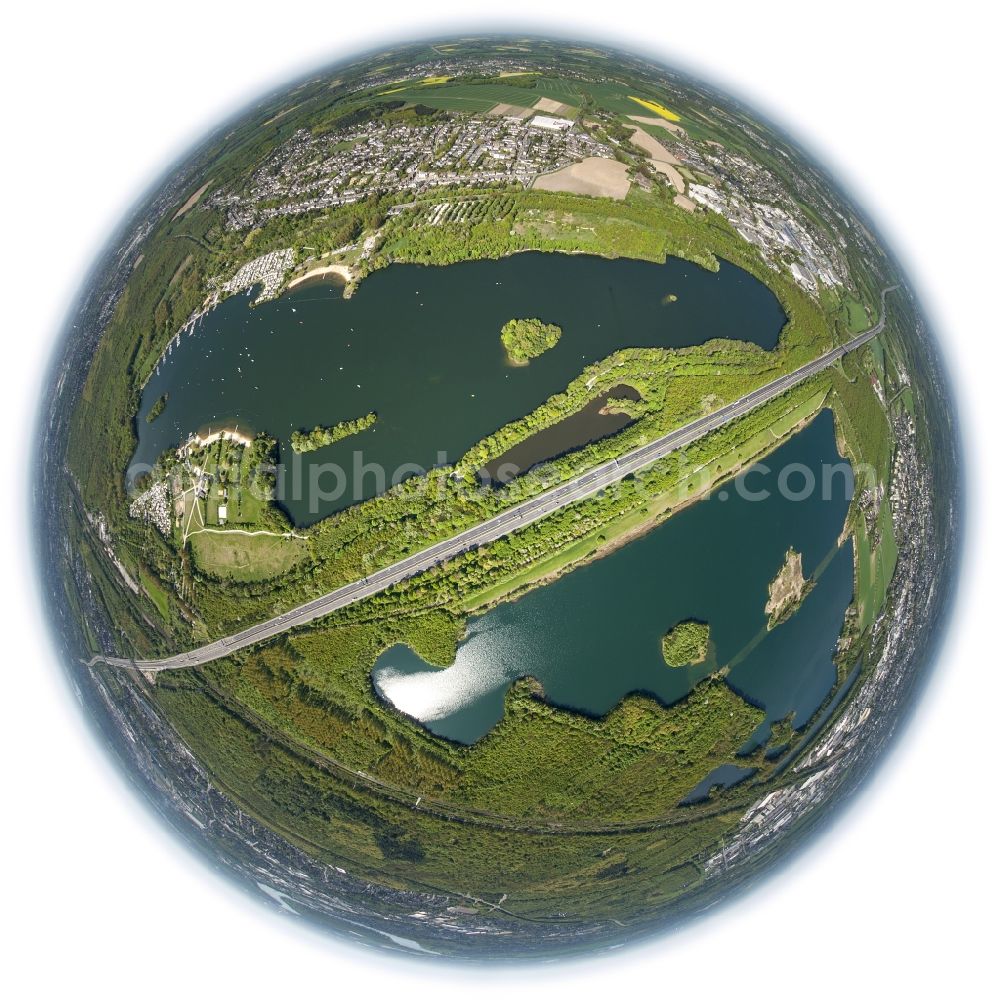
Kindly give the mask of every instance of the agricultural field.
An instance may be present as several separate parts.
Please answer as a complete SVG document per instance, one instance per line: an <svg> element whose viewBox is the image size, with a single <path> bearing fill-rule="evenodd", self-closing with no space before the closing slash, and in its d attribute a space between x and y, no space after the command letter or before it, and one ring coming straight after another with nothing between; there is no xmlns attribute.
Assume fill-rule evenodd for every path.
<svg viewBox="0 0 1000 1000"><path fill-rule="evenodd" d="M681 120L680 116L657 102L629 95L629 99L658 116L668 121L677 122Z"/></svg>
<svg viewBox="0 0 1000 1000"><path fill-rule="evenodd" d="M533 186L535 190L572 193L618 200L623 200L628 193L630 185L625 165L614 161L597 158L590 158L548 174L541 175L535 179Z"/></svg>

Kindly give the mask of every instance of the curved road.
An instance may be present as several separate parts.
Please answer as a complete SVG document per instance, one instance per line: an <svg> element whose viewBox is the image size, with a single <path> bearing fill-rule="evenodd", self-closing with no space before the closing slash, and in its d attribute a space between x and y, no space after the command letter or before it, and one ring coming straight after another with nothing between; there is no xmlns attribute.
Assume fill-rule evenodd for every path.
<svg viewBox="0 0 1000 1000"><path fill-rule="evenodd" d="M197 666L224 657L236 651L308 623L382 591L403 580L416 575L467 550L490 543L561 508L592 495L770 401L876 337L885 326L885 296L897 286L881 290L882 316L873 327L803 366L706 415L515 506L490 519L382 569L361 580L343 586L262 623L193 650L157 660L138 660L100 655L89 660L88 667L101 662L117 667L155 672Z"/></svg>

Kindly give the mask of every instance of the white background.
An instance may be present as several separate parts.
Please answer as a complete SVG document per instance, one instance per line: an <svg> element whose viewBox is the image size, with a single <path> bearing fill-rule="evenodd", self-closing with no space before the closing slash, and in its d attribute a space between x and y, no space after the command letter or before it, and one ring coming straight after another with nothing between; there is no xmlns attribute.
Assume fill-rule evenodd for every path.
<svg viewBox="0 0 1000 1000"><path fill-rule="evenodd" d="M171 2L16 5L4 17L2 194L3 420L10 459L3 496L3 740L3 948L0 981L14 997L96 989L108 997L343 996L398 988L409 998L449 990L597 995L632 993L709 996L810 991L819 994L927 993L945 988L982 996L995 926L995 765L997 736L996 533L975 496L997 495L996 454L998 187L995 29L977 19L977 4L904 5L747 2L601 4L505 0L497 27L531 27L644 49L741 95L811 147L872 214L907 266L939 331L961 401L972 493L966 569L946 652L913 722L861 801L775 880L702 923L636 951L559 969L460 971L355 951L255 906L190 857L143 809L89 737L46 644L27 562L23 475L30 466L26 443L45 362L65 308L105 236L147 184L194 139L260 91L316 64L384 41L478 26L467 3Z"/></svg>

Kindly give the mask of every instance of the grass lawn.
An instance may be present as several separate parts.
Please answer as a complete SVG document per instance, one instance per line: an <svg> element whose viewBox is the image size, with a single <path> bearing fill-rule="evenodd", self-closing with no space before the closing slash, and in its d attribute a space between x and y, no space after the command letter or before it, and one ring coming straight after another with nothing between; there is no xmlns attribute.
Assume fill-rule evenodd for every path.
<svg viewBox="0 0 1000 1000"><path fill-rule="evenodd" d="M862 332L871 325L868 315L862 303L850 297L845 295L843 308L848 331L853 334Z"/></svg>
<svg viewBox="0 0 1000 1000"><path fill-rule="evenodd" d="M169 621L169 600L166 592L155 577L140 566L139 573L139 578L141 585L163 619Z"/></svg>
<svg viewBox="0 0 1000 1000"><path fill-rule="evenodd" d="M857 550L857 599L861 608L860 623L862 630L867 628L874 619L877 609L883 605L888 587L894 573L897 557L897 546L893 533L890 503L884 499L878 517L880 539L878 545L873 549L867 532L863 530L855 531Z"/></svg>
<svg viewBox="0 0 1000 1000"><path fill-rule="evenodd" d="M250 582L279 576L307 558L310 552L306 540L272 535L246 535L234 531L216 532L201 531L190 536L190 544L196 565L205 573L239 582Z"/></svg>

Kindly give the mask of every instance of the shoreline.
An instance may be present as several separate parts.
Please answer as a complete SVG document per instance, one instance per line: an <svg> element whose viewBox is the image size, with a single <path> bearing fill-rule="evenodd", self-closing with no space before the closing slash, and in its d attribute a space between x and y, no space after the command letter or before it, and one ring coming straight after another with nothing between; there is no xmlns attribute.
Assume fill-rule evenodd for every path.
<svg viewBox="0 0 1000 1000"><path fill-rule="evenodd" d="M337 263L317 267L305 272L288 282L284 290L286 292L309 280L330 275L334 275L342 279L345 285L351 285L355 280L355 275L350 265Z"/></svg>
<svg viewBox="0 0 1000 1000"><path fill-rule="evenodd" d="M208 447L220 440L228 440L242 447L246 447L253 443L253 437L248 434L239 432L238 425L233 428L223 427L215 431L208 430L205 434L194 432L178 447L178 453L188 450L193 447L198 448Z"/></svg>
<svg viewBox="0 0 1000 1000"><path fill-rule="evenodd" d="M618 534L580 556L524 582L497 596L487 596L479 605L461 605L459 613L470 617L479 617L502 603L515 602L534 589L555 582L559 577L607 556L633 541L654 530L685 509L702 501L714 491L740 475L747 462L732 467L718 479L697 492L685 496L672 507L668 505L650 517L625 528ZM791 428L756 455L753 461L757 461L776 450L811 423L828 406L825 402L813 412L800 420ZM589 536L584 536L570 545L583 543ZM593 534L601 534L600 529Z"/></svg>
<svg viewBox="0 0 1000 1000"><path fill-rule="evenodd" d="M610 254L587 249L574 249L570 250L554 247L521 247L499 255L467 258L471 261L499 260L523 253L551 253L599 257L605 260L634 260L663 265L673 258L692 264L712 273L718 273L718 257L714 258L714 268L701 261L674 253L665 253L663 260L625 254ZM295 277L277 291L275 299L311 280L333 275L344 281L344 297L349 299L365 276L356 274L351 265L339 263L316 267ZM214 291L185 322L164 348L158 360L145 375L139 388L141 393L158 370L158 365L168 356L170 344L179 344L181 334L193 331L196 325L224 300ZM403 259L392 259L382 266L386 267L398 264L419 267L447 267L449 263L432 263ZM727 260L727 262L742 268L741 264Z"/></svg>

